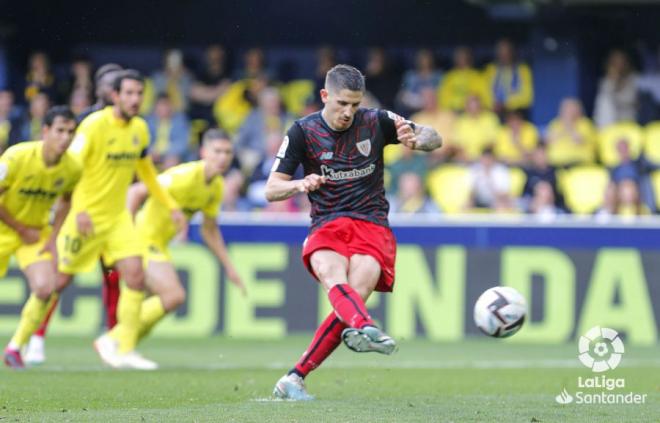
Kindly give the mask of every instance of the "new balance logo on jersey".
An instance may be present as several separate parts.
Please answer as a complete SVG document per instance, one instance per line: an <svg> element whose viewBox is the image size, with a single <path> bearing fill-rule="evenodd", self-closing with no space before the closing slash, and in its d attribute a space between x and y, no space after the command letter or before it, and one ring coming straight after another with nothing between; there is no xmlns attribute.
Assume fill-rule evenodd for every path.
<svg viewBox="0 0 660 423"><path fill-rule="evenodd" d="M360 178L365 177L373 173L376 167L373 163L365 168L359 169L353 169L349 171L339 170L335 170L325 165L321 165L321 170L322 176L324 176L328 179L334 181Z"/></svg>
<svg viewBox="0 0 660 423"><path fill-rule="evenodd" d="M366 139L361 141L356 144L358 150L363 156L368 157L371 151L371 141L370 139Z"/></svg>
<svg viewBox="0 0 660 423"><path fill-rule="evenodd" d="M333 152L328 151L324 151L320 156L320 160L331 160L333 157Z"/></svg>

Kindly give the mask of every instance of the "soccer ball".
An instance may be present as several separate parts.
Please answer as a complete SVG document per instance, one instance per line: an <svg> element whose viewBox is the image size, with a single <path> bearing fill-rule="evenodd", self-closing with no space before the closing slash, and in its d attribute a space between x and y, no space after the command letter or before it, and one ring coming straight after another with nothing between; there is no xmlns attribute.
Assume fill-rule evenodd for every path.
<svg viewBox="0 0 660 423"><path fill-rule="evenodd" d="M477 327L486 335L499 338L509 337L516 333L523 325L527 311L526 301L520 293L511 287L496 286L485 291L478 299L474 307L474 320Z"/></svg>

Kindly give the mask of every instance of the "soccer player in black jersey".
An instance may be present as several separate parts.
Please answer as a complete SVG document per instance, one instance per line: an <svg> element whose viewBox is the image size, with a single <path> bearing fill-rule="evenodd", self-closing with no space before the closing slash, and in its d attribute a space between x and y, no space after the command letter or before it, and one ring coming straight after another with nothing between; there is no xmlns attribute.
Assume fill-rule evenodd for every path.
<svg viewBox="0 0 660 423"><path fill-rule="evenodd" d="M305 391L304 379L307 374L319 366L343 340L347 347L357 352L377 352L390 355L396 348L395 341L375 326L364 304L372 291L391 292L393 287L396 243L387 221L389 206L385 198L383 150L387 144L400 143L411 149L430 151L441 146L441 138L432 128L410 122L389 111L359 108L365 89L364 76L356 68L346 65L338 65L328 71L321 95L324 106L322 111L307 116L295 122L288 131L279 151L266 187L266 196L269 201L283 200L301 192L307 193L312 205L312 225L303 249L303 261L310 272L324 287L334 310L317 329L313 341L290 372L277 382L274 391L276 397L297 400L314 399ZM305 177L299 180L291 180L299 164L303 166Z"/></svg>

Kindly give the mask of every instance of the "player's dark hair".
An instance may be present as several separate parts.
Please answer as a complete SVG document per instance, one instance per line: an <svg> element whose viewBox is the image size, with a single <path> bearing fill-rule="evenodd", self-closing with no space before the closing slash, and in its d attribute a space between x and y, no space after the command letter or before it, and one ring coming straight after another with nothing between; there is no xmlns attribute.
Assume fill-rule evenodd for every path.
<svg viewBox="0 0 660 423"><path fill-rule="evenodd" d="M123 80L134 80L144 84L144 79L140 72L136 70L132 69L126 69L118 72L117 76L113 84L113 91L119 92L121 88Z"/></svg>
<svg viewBox="0 0 660 423"><path fill-rule="evenodd" d="M215 128L211 128L204 133L202 137L202 146L211 141L218 140L227 140L231 142L231 137L225 132L220 129Z"/></svg>
<svg viewBox="0 0 660 423"><path fill-rule="evenodd" d="M347 89L351 91L356 91L365 92L365 79L363 74L356 68L352 66L343 64L340 64L335 66L327 72L325 80L325 88L337 90Z"/></svg>
<svg viewBox="0 0 660 423"><path fill-rule="evenodd" d="M76 121L76 116L68 106L63 105L59 105L50 108L47 112L43 120L43 126L51 126L54 122L57 117L60 117L67 121L69 120Z"/></svg>
<svg viewBox="0 0 660 423"><path fill-rule="evenodd" d="M118 72L123 70L123 68L119 65L115 63L107 63L98 68L95 74L95 83L98 84L101 79L106 75L113 72Z"/></svg>

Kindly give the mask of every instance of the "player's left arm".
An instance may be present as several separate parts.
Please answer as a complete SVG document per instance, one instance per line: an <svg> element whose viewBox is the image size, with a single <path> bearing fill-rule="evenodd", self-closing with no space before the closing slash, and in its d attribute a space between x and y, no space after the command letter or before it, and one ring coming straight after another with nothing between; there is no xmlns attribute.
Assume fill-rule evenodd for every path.
<svg viewBox="0 0 660 423"><path fill-rule="evenodd" d="M139 178L145 185L150 195L157 199L162 204L166 206L171 211L172 219L179 229L184 228L187 224L187 220L185 216L174 199L171 196L158 182L156 169L150 156L145 153L137 162L136 170Z"/></svg>
<svg viewBox="0 0 660 423"><path fill-rule="evenodd" d="M442 139L436 130L428 126L413 123L402 118L395 119L395 125L397 133L397 139L404 145L412 150L431 151L436 149L442 146Z"/></svg>
<svg viewBox="0 0 660 423"><path fill-rule="evenodd" d="M442 146L442 139L435 129L428 126L415 123L404 118L390 111L384 110L379 110L378 115L378 120L384 136L388 143L392 143L399 142L412 150L432 151Z"/></svg>
<svg viewBox="0 0 660 423"><path fill-rule="evenodd" d="M246 296L246 288L242 280L236 271L230 258L222 235L214 218L204 214L201 232L202 237L208 247L220 261L226 273L228 279L238 288L239 288L243 296Z"/></svg>

